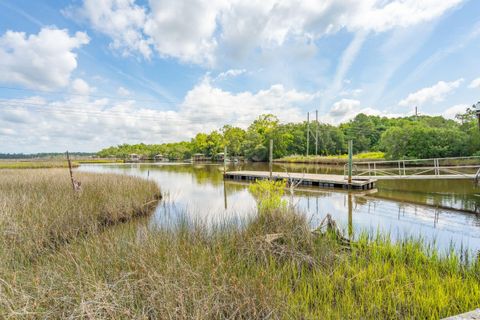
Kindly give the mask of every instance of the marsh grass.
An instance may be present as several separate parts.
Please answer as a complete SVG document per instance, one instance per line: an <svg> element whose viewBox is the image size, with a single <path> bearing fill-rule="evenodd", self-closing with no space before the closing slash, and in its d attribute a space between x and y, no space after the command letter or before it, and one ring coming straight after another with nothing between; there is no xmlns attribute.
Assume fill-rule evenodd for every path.
<svg viewBox="0 0 480 320"><path fill-rule="evenodd" d="M348 159L348 154L342 155L320 156L311 155L307 157L308 156L300 155L293 155L273 160L274 162L285 163L297 163L328 164L342 164L347 163ZM353 156L353 160L365 160L363 161L372 160L385 160L385 154L382 152L363 152L365 153L360 153Z"/></svg>
<svg viewBox="0 0 480 320"><path fill-rule="evenodd" d="M207 228L204 224L192 222L187 218L166 227L151 228L147 221L116 225L101 232L93 232L86 237L73 238L67 245L43 252L31 266L11 269L0 278L0 311L6 318L173 319L347 319L358 318L367 319L438 318L456 314L478 307L480 299L480 268L478 260L464 265L453 252L447 256L441 256L432 248L412 239L392 244L388 237L363 235L348 248L340 244L334 234L315 235L310 232L306 217L280 206L269 206L267 210L246 221L241 227L227 223ZM265 241L265 235L279 232L283 236L274 242Z"/></svg>
<svg viewBox="0 0 480 320"><path fill-rule="evenodd" d="M107 225L128 220L135 216L146 214L152 208L145 204L159 197L159 191L155 183L131 177L114 175L75 173L75 178L83 183L81 192L74 193L72 189L68 170L64 169L32 170L0 170L0 255L2 263L26 263L45 253L69 242L75 238L102 230Z"/></svg>
<svg viewBox="0 0 480 320"><path fill-rule="evenodd" d="M38 169L59 168L68 168L68 164L67 161L55 160L46 161L0 161L0 169ZM74 161L72 163L72 167L77 167L80 165Z"/></svg>

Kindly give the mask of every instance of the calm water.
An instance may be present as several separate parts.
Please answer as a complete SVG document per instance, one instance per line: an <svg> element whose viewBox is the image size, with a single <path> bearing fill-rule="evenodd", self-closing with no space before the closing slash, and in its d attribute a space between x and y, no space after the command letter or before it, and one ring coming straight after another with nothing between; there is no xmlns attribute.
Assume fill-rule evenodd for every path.
<svg viewBox="0 0 480 320"><path fill-rule="evenodd" d="M390 235L393 240L405 237L423 238L428 241L434 241L440 250L445 251L452 245L456 248L467 248L474 253L480 250L480 214L475 214L480 208L480 191L470 180L400 181L379 181L375 192L349 192L321 189L298 189L293 197L288 196L288 201L293 201L299 210L306 215L314 228L329 212L345 233L354 236L364 231L375 233L379 231ZM156 181L161 188L164 198L152 218L152 224L165 224L186 215L190 219L210 224L245 218L256 213L256 205L247 184L230 181L224 182L222 176L223 166L216 164L168 164L82 165L78 170L82 171L124 174L143 177ZM285 166L275 165L275 171L331 173L342 173L338 168L330 167L289 165ZM266 164L245 164L235 166L231 165L227 170L268 170Z"/></svg>

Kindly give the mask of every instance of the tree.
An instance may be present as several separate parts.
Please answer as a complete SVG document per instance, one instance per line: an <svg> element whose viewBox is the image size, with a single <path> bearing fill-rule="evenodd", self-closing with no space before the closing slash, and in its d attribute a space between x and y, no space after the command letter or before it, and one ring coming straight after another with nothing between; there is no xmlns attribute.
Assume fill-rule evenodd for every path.
<svg viewBox="0 0 480 320"><path fill-rule="evenodd" d="M245 130L237 127L233 127L229 125L225 125L222 129L223 137L225 143L228 149L228 154L235 156L243 155L242 145L244 144L246 134Z"/></svg>

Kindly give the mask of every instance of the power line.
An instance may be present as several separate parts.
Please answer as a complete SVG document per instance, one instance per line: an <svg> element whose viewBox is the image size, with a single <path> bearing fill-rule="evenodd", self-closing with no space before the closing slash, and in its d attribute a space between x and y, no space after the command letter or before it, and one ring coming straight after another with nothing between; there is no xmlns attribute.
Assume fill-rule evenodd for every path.
<svg viewBox="0 0 480 320"><path fill-rule="evenodd" d="M4 86L0 86L0 89L12 90L25 92L42 93L56 95L74 96L85 97L104 98L118 100L133 100L143 102L153 102L157 103L160 101L156 99L139 99L131 97L122 97L105 95L85 94L76 93L64 91L54 91L35 89L30 89Z"/></svg>

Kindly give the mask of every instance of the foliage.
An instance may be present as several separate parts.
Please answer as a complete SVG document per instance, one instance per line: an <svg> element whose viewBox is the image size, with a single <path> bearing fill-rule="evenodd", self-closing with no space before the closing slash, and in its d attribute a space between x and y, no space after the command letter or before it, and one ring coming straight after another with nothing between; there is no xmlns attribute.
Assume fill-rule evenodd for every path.
<svg viewBox="0 0 480 320"><path fill-rule="evenodd" d="M449 120L439 116L427 116L390 118L360 114L351 120L338 126L313 122L309 123L309 155L327 156L344 155L347 151L347 140L353 140L354 154L369 152L384 152L387 159L421 158L471 155L480 150L480 133L473 108L468 110L463 114L459 114L456 120ZM146 145L142 143L133 145L125 144L101 150L98 155L104 157L114 156L125 159L129 154L134 153L153 158L154 154L161 154L171 159L189 159L193 153L200 153L213 157L227 147L229 156L243 156L252 161L264 161L268 160L269 141L273 140L273 159L294 155L305 155L307 151L307 122L281 124L276 116L270 114L266 114L258 117L246 130L228 125L224 126L221 130L208 133L199 133L190 141L173 143Z"/></svg>
<svg viewBox="0 0 480 320"><path fill-rule="evenodd" d="M273 211L282 210L286 208L287 202L282 199L286 185L286 181L280 180L276 181L268 180L259 180L249 186L249 190L257 201L257 206L260 213L272 212Z"/></svg>

